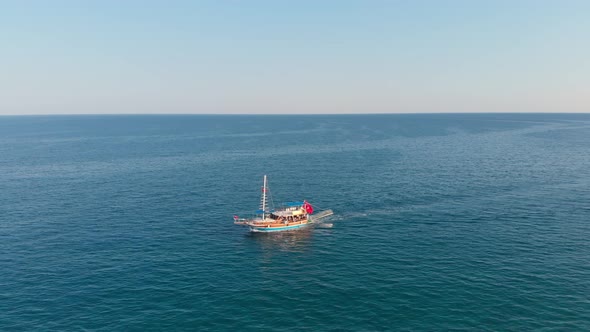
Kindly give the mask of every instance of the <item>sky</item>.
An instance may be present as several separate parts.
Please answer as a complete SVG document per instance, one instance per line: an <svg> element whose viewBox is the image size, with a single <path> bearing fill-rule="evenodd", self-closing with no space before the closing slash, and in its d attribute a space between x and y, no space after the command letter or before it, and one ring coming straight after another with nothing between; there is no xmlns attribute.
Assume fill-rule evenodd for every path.
<svg viewBox="0 0 590 332"><path fill-rule="evenodd" d="M590 1L560 0L403 1L341 0L198 1L102 0L52 1L0 0L0 114L168 114L191 113L220 114L365 113L514 112L590 112Z"/></svg>

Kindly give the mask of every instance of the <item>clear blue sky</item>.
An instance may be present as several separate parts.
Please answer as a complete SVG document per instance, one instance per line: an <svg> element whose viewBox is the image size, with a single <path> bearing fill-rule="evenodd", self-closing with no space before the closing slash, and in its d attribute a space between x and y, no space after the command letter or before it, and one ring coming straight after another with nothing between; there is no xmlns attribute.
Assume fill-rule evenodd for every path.
<svg viewBox="0 0 590 332"><path fill-rule="evenodd" d="M0 114L95 113L339 113L472 112L590 112L590 1L500 1L392 1L303 1L270 0L266 1L104 1L19 1L0 2Z"/></svg>

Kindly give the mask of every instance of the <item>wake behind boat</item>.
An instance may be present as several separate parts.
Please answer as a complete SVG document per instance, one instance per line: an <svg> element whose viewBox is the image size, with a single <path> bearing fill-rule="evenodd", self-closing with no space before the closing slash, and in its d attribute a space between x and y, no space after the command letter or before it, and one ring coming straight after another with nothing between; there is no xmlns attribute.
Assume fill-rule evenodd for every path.
<svg viewBox="0 0 590 332"><path fill-rule="evenodd" d="M314 222L310 216L314 211L312 205L306 201L285 203L283 207L278 209L269 208L267 200L269 192L267 182L267 177L265 174L263 180L262 195L260 209L256 211L257 215L255 218L247 219L241 219L237 216L234 216L234 224L249 227L250 231L255 232L270 232L291 230L305 227Z"/></svg>

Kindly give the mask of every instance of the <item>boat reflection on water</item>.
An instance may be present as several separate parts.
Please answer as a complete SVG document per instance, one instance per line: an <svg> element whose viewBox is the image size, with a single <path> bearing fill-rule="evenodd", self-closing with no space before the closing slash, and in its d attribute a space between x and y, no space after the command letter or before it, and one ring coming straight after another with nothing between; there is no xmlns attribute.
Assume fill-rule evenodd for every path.
<svg viewBox="0 0 590 332"><path fill-rule="evenodd" d="M287 231L266 233L258 232L251 232L247 233L246 237L258 243L265 252L287 251L288 252L303 252L310 244L314 227L308 227L299 229Z"/></svg>

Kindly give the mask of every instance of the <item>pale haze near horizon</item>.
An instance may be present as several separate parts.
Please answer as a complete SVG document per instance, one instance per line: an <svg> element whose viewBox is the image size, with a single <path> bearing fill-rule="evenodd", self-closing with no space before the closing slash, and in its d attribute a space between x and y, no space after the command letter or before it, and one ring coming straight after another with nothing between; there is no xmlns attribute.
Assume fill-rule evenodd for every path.
<svg viewBox="0 0 590 332"><path fill-rule="evenodd" d="M540 112L590 112L590 1L360 1L7 1L0 4L0 114L136 114L331 113Z"/></svg>

